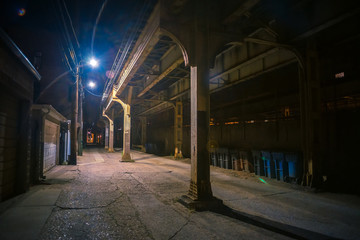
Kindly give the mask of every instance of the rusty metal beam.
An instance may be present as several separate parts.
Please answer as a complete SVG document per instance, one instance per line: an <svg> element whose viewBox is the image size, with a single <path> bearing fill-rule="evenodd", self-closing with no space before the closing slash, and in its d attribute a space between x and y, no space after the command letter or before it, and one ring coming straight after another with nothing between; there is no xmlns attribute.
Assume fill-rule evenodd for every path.
<svg viewBox="0 0 360 240"><path fill-rule="evenodd" d="M247 0L249 1L244 1L239 8L237 8L234 12L224 19L222 23L225 24L230 24L237 20L238 18L242 16L258 3L261 0Z"/></svg>
<svg viewBox="0 0 360 240"><path fill-rule="evenodd" d="M274 53L280 50L276 49L278 48L273 48L259 55L244 62L233 68L227 70L210 78L209 81L210 82L211 82L228 74L242 68L243 67L252 63L258 60Z"/></svg>
<svg viewBox="0 0 360 240"><path fill-rule="evenodd" d="M156 109L166 104L170 104L171 106L169 107L175 108L175 104L171 102L167 101L165 102L163 102L148 109L136 115L140 116L152 111L155 109Z"/></svg>
<svg viewBox="0 0 360 240"><path fill-rule="evenodd" d="M154 102L168 102L166 100L154 99L142 99L143 101Z"/></svg>
<svg viewBox="0 0 360 240"><path fill-rule="evenodd" d="M120 95L134 75L138 69L145 60L159 40L160 32L160 27L159 29L160 21L160 8L159 3L155 8L146 25L135 45L126 63L114 85L115 95Z"/></svg>
<svg viewBox="0 0 360 240"><path fill-rule="evenodd" d="M329 28L334 25L342 21L359 13L360 12L360 8L355 8L357 9L352 10L330 20L324 22L324 23L317 26L303 33L292 40L293 41L299 41L309 37L317 33Z"/></svg>
<svg viewBox="0 0 360 240"><path fill-rule="evenodd" d="M267 32L274 37L278 37L280 35L277 32L270 27L269 26L269 25L263 22L260 18L253 16L250 12L246 12L245 15L249 18L253 18L256 23L257 24Z"/></svg>
<svg viewBox="0 0 360 240"><path fill-rule="evenodd" d="M190 73L190 71L182 68L180 68L176 69L179 70L189 75Z"/></svg>
<svg viewBox="0 0 360 240"><path fill-rule="evenodd" d="M178 93L178 94L171 97L170 100L175 100L180 97L189 93L190 91L189 87L188 89L185 90L180 93Z"/></svg>
<svg viewBox="0 0 360 240"><path fill-rule="evenodd" d="M174 45L170 46L170 47L163 55L160 59L161 60L162 60L168 56L171 52L175 50L176 46L175 42Z"/></svg>
<svg viewBox="0 0 360 240"><path fill-rule="evenodd" d="M182 63L183 63L184 59L183 58L179 58L171 65L165 70L156 78L140 92L137 96L137 97L141 97L142 96L147 92L159 82L164 78L171 72L175 69Z"/></svg>
<svg viewBox="0 0 360 240"><path fill-rule="evenodd" d="M131 105L133 90L133 86L129 86L129 89L127 99L128 97L127 102L130 106Z"/></svg>
<svg viewBox="0 0 360 240"><path fill-rule="evenodd" d="M232 82L226 85L212 89L211 91L210 89L210 94L220 91L233 86L240 83L248 81L256 77L262 76L261 75L275 70L280 69L290 64L297 62L296 58L282 63L273 67L271 67L265 70L263 70L260 72L258 72L246 77Z"/></svg>

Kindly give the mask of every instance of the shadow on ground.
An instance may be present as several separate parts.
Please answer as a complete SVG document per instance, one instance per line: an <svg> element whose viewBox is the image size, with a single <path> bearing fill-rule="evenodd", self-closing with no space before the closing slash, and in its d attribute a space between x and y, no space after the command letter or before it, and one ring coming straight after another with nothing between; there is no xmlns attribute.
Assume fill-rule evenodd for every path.
<svg viewBox="0 0 360 240"><path fill-rule="evenodd" d="M227 206L223 204L221 206L210 210L212 212L226 216L258 227L274 232L296 239L314 239L318 240L333 239L338 239L323 234L304 229L285 224L267 219L262 217L253 215L238 211Z"/></svg>

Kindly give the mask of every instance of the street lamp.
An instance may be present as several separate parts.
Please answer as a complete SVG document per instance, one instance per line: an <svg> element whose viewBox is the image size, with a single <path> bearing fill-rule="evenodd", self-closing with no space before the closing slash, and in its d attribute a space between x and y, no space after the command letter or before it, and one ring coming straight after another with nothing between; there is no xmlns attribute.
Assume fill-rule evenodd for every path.
<svg viewBox="0 0 360 240"><path fill-rule="evenodd" d="M83 108L82 103L84 96L83 88L81 85L81 79L79 79L80 89L80 93L79 112L79 117L80 127L78 141L79 146L78 147L78 155L80 156L84 155L82 154L83 150ZM92 57L91 57L89 61L86 63L89 65L93 68L95 68L99 66L99 62L96 58ZM94 88L96 84L95 83L91 81L89 84L90 89L91 88Z"/></svg>
<svg viewBox="0 0 360 240"><path fill-rule="evenodd" d="M71 122L72 122L71 127L71 152L69 164L74 165L78 164L77 163L76 149L76 144L78 141L78 155L82 157L83 143L83 138L82 134L83 128L83 113L82 100L84 95L83 94L83 88L81 87L80 68L84 66L80 61L76 67L76 77L75 92L75 96L73 108L73 112ZM91 58L88 62L87 64L91 66L92 68L96 68L99 64L99 63L95 58ZM77 127L78 119L80 123L79 136L77 136ZM79 92L80 94L80 103L79 100ZM79 88L80 85L80 90Z"/></svg>
<svg viewBox="0 0 360 240"><path fill-rule="evenodd" d="M99 63L98 60L93 57L88 61L90 62L88 62L90 66L94 68L98 67Z"/></svg>
<svg viewBox="0 0 360 240"><path fill-rule="evenodd" d="M91 81L88 83L88 85L91 89L95 88L96 84L95 82Z"/></svg>

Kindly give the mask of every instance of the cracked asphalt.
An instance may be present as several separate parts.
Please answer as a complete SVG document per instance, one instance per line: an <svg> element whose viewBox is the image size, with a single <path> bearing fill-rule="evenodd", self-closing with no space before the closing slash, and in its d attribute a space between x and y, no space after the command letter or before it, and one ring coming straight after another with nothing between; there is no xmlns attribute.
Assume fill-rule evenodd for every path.
<svg viewBox="0 0 360 240"><path fill-rule="evenodd" d="M360 239L360 197L326 193L316 194L302 191L288 184L270 180L265 184L252 174L211 167L211 179L214 196L223 200L225 205L233 211L230 215L220 211L195 212L188 209L177 201L189 190L190 168L188 160L176 161L167 158L134 151L131 154L135 162L120 162L121 153L107 153L104 149L90 149L85 150L83 156L78 157L78 166L56 166L46 174L48 185L39 186L11 206L10 210L0 215L0 239L205 239L329 239L333 238L348 239ZM47 206L44 220L29 226L29 234L17 235L21 229L11 231L10 219L18 224L21 217L14 217L14 209L22 210L24 206ZM40 204L38 198L43 199L49 192L52 197L47 203ZM31 225L31 221L25 223Z"/></svg>

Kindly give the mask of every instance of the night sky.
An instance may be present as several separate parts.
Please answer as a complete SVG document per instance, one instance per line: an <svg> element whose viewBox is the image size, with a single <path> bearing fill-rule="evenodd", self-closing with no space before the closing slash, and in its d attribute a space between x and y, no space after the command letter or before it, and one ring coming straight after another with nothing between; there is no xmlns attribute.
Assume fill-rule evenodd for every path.
<svg viewBox="0 0 360 240"><path fill-rule="evenodd" d="M44 89L57 76L63 72L69 70L64 60L64 52L69 56L68 49L74 48L77 58L86 61L92 56L96 57L101 64L96 70L84 65L82 71L82 77L85 90L84 120L92 124L98 120L100 113L100 101L106 79L106 72L110 70L121 42L126 34L137 20L141 8L150 1L143 0L130 1L120 0L93 0L89 1L83 0L31 0L19 1L13 0L11 1L1 1L0 6L0 25L8 34L29 59L33 63L35 51L40 51L44 53L43 65L47 68L38 70L42 76L40 89ZM53 104L66 117L69 113L69 107L65 104L68 99L53 99L65 95L58 93L67 91L75 78L69 73L67 83L65 80L56 84L46 92L39 102ZM96 82L96 87L92 89L87 85L90 80ZM45 55L51 52L50 56L45 60ZM65 19L65 25L61 19ZM72 31L71 23L74 30Z"/></svg>

